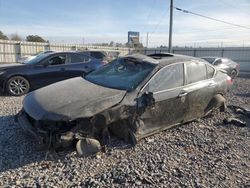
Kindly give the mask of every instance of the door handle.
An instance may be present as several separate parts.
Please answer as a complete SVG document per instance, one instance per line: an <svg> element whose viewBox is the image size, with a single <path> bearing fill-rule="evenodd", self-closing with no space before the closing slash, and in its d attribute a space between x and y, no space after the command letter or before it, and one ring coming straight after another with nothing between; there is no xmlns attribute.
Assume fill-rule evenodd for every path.
<svg viewBox="0 0 250 188"><path fill-rule="evenodd" d="M179 95L177 96L179 97L183 97L187 95L188 93L185 91L181 91Z"/></svg>

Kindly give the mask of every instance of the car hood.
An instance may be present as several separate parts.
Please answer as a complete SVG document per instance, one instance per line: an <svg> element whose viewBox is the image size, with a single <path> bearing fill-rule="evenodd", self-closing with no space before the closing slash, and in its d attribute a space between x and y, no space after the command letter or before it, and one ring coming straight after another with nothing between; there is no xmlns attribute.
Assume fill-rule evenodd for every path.
<svg viewBox="0 0 250 188"><path fill-rule="evenodd" d="M23 102L24 109L26 113L36 120L64 121L74 120L79 118L83 118L90 117L103 111L117 104L122 100L126 93L126 91L122 90L111 89L94 84L80 77L67 80L56 83L32 92L26 96Z"/></svg>
<svg viewBox="0 0 250 188"><path fill-rule="evenodd" d="M11 67L21 66L24 64L18 63L9 63L5 64L0 64L0 69L3 69Z"/></svg>

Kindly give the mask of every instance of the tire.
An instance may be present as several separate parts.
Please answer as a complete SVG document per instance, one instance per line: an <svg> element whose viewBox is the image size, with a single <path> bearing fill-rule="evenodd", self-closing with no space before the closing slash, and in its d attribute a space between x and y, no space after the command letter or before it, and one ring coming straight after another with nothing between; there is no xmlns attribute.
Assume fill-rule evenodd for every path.
<svg viewBox="0 0 250 188"><path fill-rule="evenodd" d="M6 88L7 93L12 96L21 96L28 93L30 89L30 85L29 81L25 78L21 76L14 76L12 77L7 81Z"/></svg>
<svg viewBox="0 0 250 188"><path fill-rule="evenodd" d="M236 70L232 70L230 76L233 80L237 75L237 71Z"/></svg>
<svg viewBox="0 0 250 188"><path fill-rule="evenodd" d="M79 140L78 141L76 145L76 149L79 155L79 156L86 157L92 156L97 154L97 153L101 151L101 146L99 141L95 139L87 138Z"/></svg>

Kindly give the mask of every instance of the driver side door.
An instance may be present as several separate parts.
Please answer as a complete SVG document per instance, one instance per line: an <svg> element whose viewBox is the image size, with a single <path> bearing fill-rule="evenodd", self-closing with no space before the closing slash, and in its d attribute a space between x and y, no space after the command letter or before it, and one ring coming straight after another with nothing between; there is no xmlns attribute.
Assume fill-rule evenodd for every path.
<svg viewBox="0 0 250 188"><path fill-rule="evenodd" d="M144 124L138 128L138 136L143 137L152 134L155 132L166 129L171 126L181 123L185 118L188 108L188 103L186 99L187 92L185 90L184 86L185 80L184 67L184 63L178 63L176 64L170 65L163 68L154 75L145 86L142 90L140 94L147 92L152 92L155 100L155 105L152 107L148 107L145 112L141 116L142 121L143 119Z"/></svg>
<svg viewBox="0 0 250 188"><path fill-rule="evenodd" d="M66 72L65 69L66 58L67 58L66 54L58 54L51 56L45 60L41 63L41 66L36 66L33 71L34 72L33 77L31 80L33 81L33 89L35 89L46 86L53 83L66 79L69 77Z"/></svg>

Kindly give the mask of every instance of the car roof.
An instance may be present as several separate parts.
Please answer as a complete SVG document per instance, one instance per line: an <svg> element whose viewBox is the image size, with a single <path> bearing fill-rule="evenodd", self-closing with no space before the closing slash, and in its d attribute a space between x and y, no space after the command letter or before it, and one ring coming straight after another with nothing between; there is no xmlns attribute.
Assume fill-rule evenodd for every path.
<svg viewBox="0 0 250 188"><path fill-rule="evenodd" d="M82 54L80 53L84 54L84 51L51 51L53 52L49 52L45 54L52 54L50 55L57 54L62 54L63 53L68 54L73 53L78 54ZM86 52L85 54L87 55Z"/></svg>
<svg viewBox="0 0 250 188"><path fill-rule="evenodd" d="M199 58L206 58L219 59L229 59L225 57L213 56L203 56Z"/></svg>
<svg viewBox="0 0 250 188"><path fill-rule="evenodd" d="M127 58L133 58L139 61L145 61L150 63L159 65L160 66L166 66L171 64L181 62L194 61L198 61L207 62L202 59L190 56L176 54L168 53L157 53L153 54L147 55L138 54L128 55L124 57Z"/></svg>

